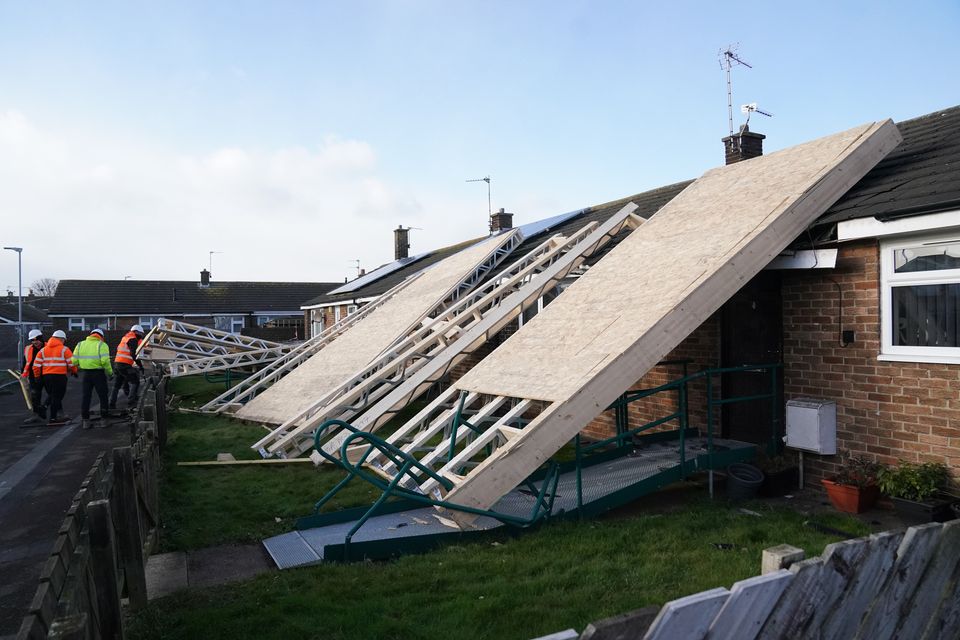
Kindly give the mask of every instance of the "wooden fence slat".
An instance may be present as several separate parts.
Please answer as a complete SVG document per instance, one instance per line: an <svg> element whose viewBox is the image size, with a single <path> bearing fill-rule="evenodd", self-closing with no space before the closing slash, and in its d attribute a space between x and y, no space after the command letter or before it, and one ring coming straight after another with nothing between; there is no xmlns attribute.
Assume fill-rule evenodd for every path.
<svg viewBox="0 0 960 640"><path fill-rule="evenodd" d="M731 593L726 588L717 588L668 602L662 608L646 634L643 640L674 640L680 638L687 640L699 640L705 637L711 623Z"/></svg>
<svg viewBox="0 0 960 640"><path fill-rule="evenodd" d="M893 637L899 619L902 614L901 603L906 602L915 590L932 557L941 537L942 525L936 522L908 528L897 550L895 564L887 576L886 583L879 587L878 594L857 631L856 637L865 640L886 640Z"/></svg>
<svg viewBox="0 0 960 640"><path fill-rule="evenodd" d="M863 619L894 565L896 560L897 550L904 536L904 531L889 531L871 535L863 544L863 553L860 560L851 567L854 573L853 579L848 579L838 598L832 604L820 629L821 637L847 640L854 636Z"/></svg>
<svg viewBox="0 0 960 640"><path fill-rule="evenodd" d="M124 638L123 616L118 588L118 570L115 562L116 554L111 513L108 500L97 500L89 504L90 513L89 532L91 559L91 573L95 587L93 593L98 622L99 637L108 640Z"/></svg>
<svg viewBox="0 0 960 640"><path fill-rule="evenodd" d="M132 609L137 610L147 605L147 595L145 573L145 561L143 553L143 536L140 525L139 501L136 494L135 473L131 450L128 446L113 450L114 472L117 477L114 488L118 495L119 513L122 521L118 537L128 598Z"/></svg>
<svg viewBox="0 0 960 640"><path fill-rule="evenodd" d="M40 583L28 608L28 612L38 616L45 629L49 627L53 620L56 612L57 602L57 597L50 582L46 581Z"/></svg>
<svg viewBox="0 0 960 640"><path fill-rule="evenodd" d="M55 621L48 633L48 638L58 640L92 640L93 636L90 628L88 616L82 613L62 618Z"/></svg>
<svg viewBox="0 0 960 640"><path fill-rule="evenodd" d="M957 559L958 549L960 549L960 520L944 523L936 550L910 599L900 602L900 619L894 635L899 638L921 638L925 629L930 621L932 611L936 608L945 587L952 575Z"/></svg>
<svg viewBox="0 0 960 640"><path fill-rule="evenodd" d="M16 636L16 640L43 640L47 638L47 629L36 614L28 614L23 619L20 627Z"/></svg>
<svg viewBox="0 0 960 640"><path fill-rule="evenodd" d="M762 627L757 637L763 640L776 640L784 637L781 632L784 626L790 621L801 616L808 618L816 605L814 601L818 593L818 583L823 566L823 558L816 557L793 564L789 570L794 574L794 578L785 588L772 613Z"/></svg>
<svg viewBox="0 0 960 640"><path fill-rule="evenodd" d="M936 606L936 611L930 617L924 638L930 640L945 638L960 638L960 544L949 547L941 546L941 551L935 561L943 564L947 567L953 568L941 591L941 597ZM955 520L948 524L956 525L960 524L960 520Z"/></svg>
<svg viewBox="0 0 960 640"><path fill-rule="evenodd" d="M753 640L759 632L774 606L787 586L794 578L795 574L785 568L780 570L740 581L734 584L730 591L730 595L712 623L707 636L710 640Z"/></svg>

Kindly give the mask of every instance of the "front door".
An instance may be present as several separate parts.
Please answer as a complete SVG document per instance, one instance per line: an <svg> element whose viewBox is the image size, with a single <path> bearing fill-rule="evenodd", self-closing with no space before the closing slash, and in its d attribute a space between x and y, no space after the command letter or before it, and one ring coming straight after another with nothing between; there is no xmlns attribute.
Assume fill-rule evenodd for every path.
<svg viewBox="0 0 960 640"><path fill-rule="evenodd" d="M721 364L724 368L745 365L761 365L782 362L782 322L780 273L776 271L762 271L736 294L723 306L721 316ZM721 410L723 437L765 445L771 442L771 417L773 409L772 401L768 399L725 404ZM721 384L723 398L767 394L771 388L771 375L764 372L740 372L723 374ZM776 375L778 426L782 433L782 370Z"/></svg>

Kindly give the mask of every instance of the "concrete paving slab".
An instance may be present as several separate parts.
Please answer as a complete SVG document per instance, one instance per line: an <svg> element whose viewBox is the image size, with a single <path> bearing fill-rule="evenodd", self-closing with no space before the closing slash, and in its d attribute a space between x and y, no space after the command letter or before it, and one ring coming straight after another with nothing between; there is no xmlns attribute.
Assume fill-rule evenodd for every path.
<svg viewBox="0 0 960 640"><path fill-rule="evenodd" d="M275 570L272 562L260 543L250 545L230 545L208 548L190 552L187 558L189 582L190 588L198 588L230 583L248 579L265 572Z"/></svg>
<svg viewBox="0 0 960 640"><path fill-rule="evenodd" d="M146 580L148 600L166 596L180 590L188 588L188 564L186 552L173 552L151 556L148 560L146 568Z"/></svg>

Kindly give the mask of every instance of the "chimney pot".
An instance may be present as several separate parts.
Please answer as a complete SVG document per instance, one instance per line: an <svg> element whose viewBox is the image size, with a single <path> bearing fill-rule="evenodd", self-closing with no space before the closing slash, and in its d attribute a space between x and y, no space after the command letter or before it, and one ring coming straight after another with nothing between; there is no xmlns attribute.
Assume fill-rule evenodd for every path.
<svg viewBox="0 0 960 640"><path fill-rule="evenodd" d="M490 216L489 227L491 234L506 230L513 228L512 221L513 213L507 213L504 208L500 208L499 210Z"/></svg>
<svg viewBox="0 0 960 640"><path fill-rule="evenodd" d="M405 229L400 224L397 229L394 230L395 252L395 260L400 260L409 256L408 250L410 246L409 241L409 228Z"/></svg>
<svg viewBox="0 0 960 640"><path fill-rule="evenodd" d="M210 279L211 273L207 269L203 269L200 273L200 287L209 287L210 283Z"/></svg>

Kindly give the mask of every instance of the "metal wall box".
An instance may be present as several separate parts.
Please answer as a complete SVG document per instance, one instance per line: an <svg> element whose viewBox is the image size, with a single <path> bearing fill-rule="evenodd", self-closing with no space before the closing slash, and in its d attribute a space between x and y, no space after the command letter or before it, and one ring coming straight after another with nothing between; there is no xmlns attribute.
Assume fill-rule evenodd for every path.
<svg viewBox="0 0 960 640"><path fill-rule="evenodd" d="M836 455L836 402L829 400L806 398L798 398L786 402L786 446L823 455Z"/></svg>

